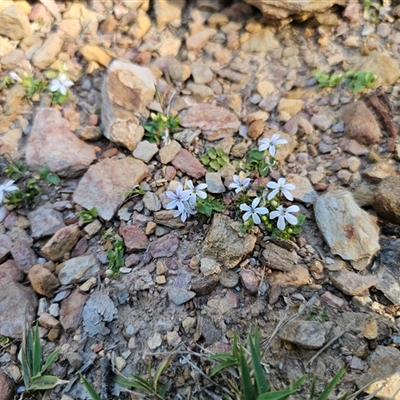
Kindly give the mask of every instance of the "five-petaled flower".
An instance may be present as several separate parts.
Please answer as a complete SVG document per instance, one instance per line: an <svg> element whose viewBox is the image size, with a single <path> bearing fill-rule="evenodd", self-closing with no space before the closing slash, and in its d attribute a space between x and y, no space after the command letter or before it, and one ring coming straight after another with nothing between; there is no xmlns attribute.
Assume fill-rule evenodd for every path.
<svg viewBox="0 0 400 400"><path fill-rule="evenodd" d="M233 180L234 182L229 185L229 189L235 189L235 192L238 193L242 191L243 190L248 188L251 182L252 181L248 178L246 178L242 180L240 178L238 175L233 175Z"/></svg>
<svg viewBox="0 0 400 400"><path fill-rule="evenodd" d="M299 207L296 205L289 206L289 207L285 209L281 204L280 206L278 206L276 210L272 211L270 214L270 219L273 219L278 218L277 226L279 230L284 230L286 225L285 221L292 225L296 225L298 222L297 218L295 216L291 215L292 212L296 212L300 211Z"/></svg>
<svg viewBox="0 0 400 400"><path fill-rule="evenodd" d="M264 215L269 213L269 210L265 207L256 207L260 204L261 199L257 197L252 202L251 207L246 204L242 204L240 205L240 209L245 212L243 216L243 220L246 221L251 217L252 217L253 221L257 225L261 223L261 218L260 220L259 214Z"/></svg>
<svg viewBox="0 0 400 400"><path fill-rule="evenodd" d="M49 87L50 92L58 92L62 94L62 95L66 95L67 93L67 88L74 85L74 83L70 80L68 78L64 73L61 73L58 78L59 79L51 79Z"/></svg>
<svg viewBox="0 0 400 400"><path fill-rule="evenodd" d="M22 80L20 76L15 72L14 71L10 71L9 74L10 78L14 81L21 83L22 83Z"/></svg>
<svg viewBox="0 0 400 400"><path fill-rule="evenodd" d="M283 178L279 178L277 182L268 182L267 187L271 189L273 189L268 195L268 200L270 200L274 198L277 194L282 193L285 197L287 199L291 201L293 200L293 196L290 190L294 190L295 189L295 185L285 182L287 181Z"/></svg>
<svg viewBox="0 0 400 400"><path fill-rule="evenodd" d="M10 192L15 191L20 189L15 185L13 180L7 180L9 179L5 180L3 184L0 185L0 203L1 205L6 194L6 192Z"/></svg>
<svg viewBox="0 0 400 400"><path fill-rule="evenodd" d="M276 147L281 144L286 144L288 140L282 139L280 139L280 135L276 133L270 138L264 138L260 141L261 145L259 147L258 151L263 151L268 149L270 156L274 157L276 152Z"/></svg>
<svg viewBox="0 0 400 400"><path fill-rule="evenodd" d="M183 202L183 208L181 209L178 208L174 213L174 217L176 217L180 216L182 222L185 222L189 215L195 215L197 212L196 208L196 204L190 197L188 200Z"/></svg>
<svg viewBox="0 0 400 400"><path fill-rule="evenodd" d="M184 211L185 205L184 203L188 201L190 197L191 193L189 190L183 190L183 187L181 183L177 188L175 193L171 191L166 191L166 196L173 200L167 204L166 209L172 209L177 208L181 213Z"/></svg>
<svg viewBox="0 0 400 400"><path fill-rule="evenodd" d="M200 197L202 199L206 199L207 197L207 193L203 190L207 188L207 184L203 183L199 184L195 188L191 179L187 183L188 188L189 186L190 196L190 201L194 204L196 204L196 197Z"/></svg>

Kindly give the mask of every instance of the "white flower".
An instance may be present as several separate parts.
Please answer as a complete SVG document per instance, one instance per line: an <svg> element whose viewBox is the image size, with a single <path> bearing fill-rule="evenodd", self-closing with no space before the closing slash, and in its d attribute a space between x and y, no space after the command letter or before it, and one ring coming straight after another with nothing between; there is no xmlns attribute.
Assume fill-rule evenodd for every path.
<svg viewBox="0 0 400 400"><path fill-rule="evenodd" d="M49 90L52 92L59 92L63 95L67 95L67 87L73 86L74 84L66 75L62 73L62 74L59 75L58 79L53 79L50 81Z"/></svg>
<svg viewBox="0 0 400 400"><path fill-rule="evenodd" d="M240 178L238 175L233 175L233 178L234 182L229 185L229 189L235 189L235 192L238 193L245 189L247 189L251 182L252 181L248 178L246 178L242 180Z"/></svg>
<svg viewBox="0 0 400 400"><path fill-rule="evenodd" d="M277 182L268 182L267 187L271 189L274 189L269 193L268 197L268 201L275 197L278 193L282 193L285 197L287 199L291 201L293 200L293 196L290 191L295 189L295 185L285 182L287 181L283 178L279 178Z"/></svg>
<svg viewBox="0 0 400 400"><path fill-rule="evenodd" d="M166 196L173 200L172 201L168 203L166 207L167 209L171 209L178 208L178 210L182 213L184 209L184 202L186 202L189 200L191 192L188 190L183 190L183 187L181 183L177 188L175 193L171 191L166 191Z"/></svg>
<svg viewBox="0 0 400 400"><path fill-rule="evenodd" d="M195 202L193 202L189 197L189 200L182 203L184 208L180 209L178 208L174 213L174 217L176 217L180 216L182 222L185 222L188 217L188 216L193 215L197 213L196 208Z"/></svg>
<svg viewBox="0 0 400 400"><path fill-rule="evenodd" d="M252 202L251 207L246 204L242 204L240 205L240 209L245 212L243 216L243 220L245 221L252 217L253 221L257 225L261 223L261 222L260 218L258 214L263 215L268 214L269 210L265 207L257 207L261 200L260 198L255 198Z"/></svg>
<svg viewBox="0 0 400 400"><path fill-rule="evenodd" d="M13 185L14 181L12 180L7 180L2 184L0 186L0 204L2 204L4 196L5 196L6 192L10 192L15 191L20 189L15 185Z"/></svg>
<svg viewBox="0 0 400 400"><path fill-rule="evenodd" d="M264 138L260 141L261 145L259 147L258 151L263 151L268 149L269 153L273 158L276 152L276 146L282 144L286 144L288 140L282 139L280 139L280 135L279 134L275 134L270 138Z"/></svg>
<svg viewBox="0 0 400 400"><path fill-rule="evenodd" d="M10 78L14 81L21 83L22 83L22 79L20 77L16 72L12 71L10 71L9 74Z"/></svg>
<svg viewBox="0 0 400 400"><path fill-rule="evenodd" d="M207 184L204 183L197 185L195 188L191 179L187 182L187 186L189 187L191 193L190 194L190 199L195 205L196 203L196 198L197 196L201 198L202 199L206 199L207 197L207 193L203 191L203 190L207 188Z"/></svg>
<svg viewBox="0 0 400 400"><path fill-rule="evenodd" d="M283 206L281 204L276 210L271 212L270 215L270 219L273 219L278 217L278 221L277 225L278 229L283 230L285 229L285 220L292 225L297 225L298 221L296 217L290 214L291 213L300 211L299 207L295 205L290 206L285 210Z"/></svg>

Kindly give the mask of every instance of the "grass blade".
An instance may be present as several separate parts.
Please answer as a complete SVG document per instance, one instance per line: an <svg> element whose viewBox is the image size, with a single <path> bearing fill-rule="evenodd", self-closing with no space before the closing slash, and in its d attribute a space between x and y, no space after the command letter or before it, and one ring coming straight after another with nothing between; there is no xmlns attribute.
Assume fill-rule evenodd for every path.
<svg viewBox="0 0 400 400"><path fill-rule="evenodd" d="M209 376L210 376L210 378L214 376L219 372L224 369L237 365L236 361L232 360L229 360L222 363L221 363L212 369Z"/></svg>
<svg viewBox="0 0 400 400"><path fill-rule="evenodd" d="M338 383L342 377L345 373L346 372L345 368L341 368L331 381L329 383L326 387L324 391L320 394L317 400L327 400L329 395Z"/></svg>
<svg viewBox="0 0 400 400"><path fill-rule="evenodd" d="M90 383L90 382L86 380L84 376L81 374L79 374L81 380L84 386L89 393L93 400L102 400L101 398L93 387Z"/></svg>
<svg viewBox="0 0 400 400"><path fill-rule="evenodd" d="M256 399L256 395L251 378L249 369L243 348L241 346L239 350L240 360L240 368L241 376L243 387L243 399L246 400L254 400Z"/></svg>
<svg viewBox="0 0 400 400"><path fill-rule="evenodd" d="M249 343L254 372L258 393L258 394L267 393L269 390L269 386L267 381L265 377L264 371L260 361L260 353L257 353L256 346L251 337L249 335ZM255 340L258 338L255 334Z"/></svg>
<svg viewBox="0 0 400 400"><path fill-rule="evenodd" d="M36 325L32 330L32 380L40 376L41 372L42 360L43 355L42 352L42 348L40 340L38 325Z"/></svg>
<svg viewBox="0 0 400 400"><path fill-rule="evenodd" d="M169 358L167 358L161 362L159 366L155 375L154 380L153 386L156 392L157 392L157 388L159 379L161 376L169 366L171 359Z"/></svg>
<svg viewBox="0 0 400 400"><path fill-rule="evenodd" d="M41 370L41 374L45 373L46 371L50 366L57 358L59 354L61 349L59 348L57 349L55 349L47 358Z"/></svg>

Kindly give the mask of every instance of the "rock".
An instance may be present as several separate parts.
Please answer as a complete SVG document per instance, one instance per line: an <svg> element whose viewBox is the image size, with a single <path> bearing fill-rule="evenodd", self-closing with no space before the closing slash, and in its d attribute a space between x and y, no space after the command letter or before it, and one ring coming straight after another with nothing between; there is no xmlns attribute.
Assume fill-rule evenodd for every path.
<svg viewBox="0 0 400 400"><path fill-rule="evenodd" d="M95 258L93 254L89 254L78 257L72 258L58 265L56 270L60 283L63 285L78 283L81 283L94 276L96 276L100 269L100 265L99 261Z"/></svg>
<svg viewBox="0 0 400 400"><path fill-rule="evenodd" d="M367 359L369 367L366 372L360 375L356 380L357 386L360 388L368 387L363 391L369 394L376 393L375 395L377 399L381 399L400 400L400 381L398 377L400 374L400 367L398 362L400 355L400 351L394 347L378 345L374 352L371 353Z"/></svg>
<svg viewBox="0 0 400 400"><path fill-rule="evenodd" d="M28 167L32 170L37 170L46 164L51 171L63 177L70 178L76 177L86 170L96 157L93 147L80 140L71 132L69 123L66 119L62 118L60 111L54 108L41 108L36 115L34 121L31 132L29 136L26 148L26 160Z"/></svg>
<svg viewBox="0 0 400 400"><path fill-rule="evenodd" d="M7 374L2 371L0 371L0 400L11 400L13 399L14 389L14 384L12 380Z"/></svg>
<svg viewBox="0 0 400 400"><path fill-rule="evenodd" d="M182 340L178 333L178 332L173 331L171 332L167 332L167 335L166 335L168 346L175 347L176 347L180 344Z"/></svg>
<svg viewBox="0 0 400 400"><path fill-rule="evenodd" d="M290 117L292 117L297 114L301 111L304 105L304 101L299 99L281 98L278 104L278 108L277 109L278 113L284 114ZM282 119L286 121L289 119L287 118Z"/></svg>
<svg viewBox="0 0 400 400"><path fill-rule="evenodd" d="M196 64L191 67L191 74L193 78L195 84L206 84L210 83L213 79L214 78L214 74L210 67L208 65L204 64Z"/></svg>
<svg viewBox="0 0 400 400"><path fill-rule="evenodd" d="M12 241L9 236L0 233L0 261L6 256L9 254L13 245Z"/></svg>
<svg viewBox="0 0 400 400"><path fill-rule="evenodd" d="M200 269L204 276L210 276L208 275L219 274L221 271L220 266L221 265L212 258L203 257L202 259L201 257L201 264Z"/></svg>
<svg viewBox="0 0 400 400"><path fill-rule="evenodd" d="M372 86L375 89L381 86L390 86L398 80L400 76L400 69L396 60L388 56L387 54L376 51L372 51L367 57L361 57L360 60L355 67L354 70L359 71L367 71L372 73L376 75L376 79Z"/></svg>
<svg viewBox="0 0 400 400"><path fill-rule="evenodd" d="M162 338L160 334L159 333L155 333L147 342L147 344L150 350L154 350L161 346L162 342Z"/></svg>
<svg viewBox="0 0 400 400"><path fill-rule="evenodd" d="M137 17L135 21L134 25L132 25L128 32L129 36L136 40L141 39L142 39L144 35L148 32L151 27L151 20L147 13L140 9L137 13Z"/></svg>
<svg viewBox="0 0 400 400"><path fill-rule="evenodd" d="M365 169L362 173L363 176L368 180L373 183L378 183L384 179L385 178L392 176L394 176L396 173L394 168L393 165L385 161L383 161L375 164Z"/></svg>
<svg viewBox="0 0 400 400"><path fill-rule="evenodd" d="M143 201L145 208L151 211L159 211L161 208L161 203L156 194L152 192L146 192L144 196L143 197Z"/></svg>
<svg viewBox="0 0 400 400"><path fill-rule="evenodd" d="M329 305L339 308L341 308L344 306L346 302L341 298L335 295L330 292L326 291L320 297L320 299Z"/></svg>
<svg viewBox="0 0 400 400"><path fill-rule="evenodd" d="M229 217L219 214L214 214L211 226L203 243L202 253L202 257L208 257L213 258L227 268L234 268L242 259L246 255L254 249L256 238L254 235L246 234L242 234ZM235 226L235 230L232 226Z"/></svg>
<svg viewBox="0 0 400 400"><path fill-rule="evenodd" d="M131 252L148 249L149 242L148 238L142 229L138 227L130 225L131 226L126 226L119 230L123 238L126 247L126 251L130 253Z"/></svg>
<svg viewBox="0 0 400 400"><path fill-rule="evenodd" d="M21 10L16 4L12 4L4 9L0 14L0 35L8 37L12 40L20 40L30 36L32 32L28 16L23 12Z"/></svg>
<svg viewBox="0 0 400 400"><path fill-rule="evenodd" d="M74 193L73 198L75 202L88 209L96 207L99 216L106 220L110 220L126 198L126 193L139 184L148 174L148 169L144 163L131 157L127 157L122 159L105 159L97 164L90 167L79 183Z"/></svg>
<svg viewBox="0 0 400 400"><path fill-rule="evenodd" d="M259 280L255 273L251 270L246 269L242 269L239 273L240 279L244 288L252 295L256 295L258 294L259 286Z"/></svg>
<svg viewBox="0 0 400 400"><path fill-rule="evenodd" d="M171 257L175 253L178 248L179 244L179 239L172 233L157 239L151 243L149 251L153 258L167 257Z"/></svg>
<svg viewBox="0 0 400 400"><path fill-rule="evenodd" d="M378 284L378 280L376 276L370 275L360 275L353 272L343 269L338 271L330 273L331 282L340 290L345 294L353 296L363 295L369 288Z"/></svg>
<svg viewBox="0 0 400 400"><path fill-rule="evenodd" d="M85 45L80 48L80 51L82 55L86 60L90 62L90 61L95 62L105 67L109 67L108 66L112 60L112 57L105 51L100 48L100 47L92 45Z"/></svg>
<svg viewBox="0 0 400 400"><path fill-rule="evenodd" d="M363 269L367 266L370 259L380 248L379 241L379 229L372 217L358 206L350 193L344 190L334 190L324 194L316 201L314 209L317 224L323 235L325 240L329 246L332 253L340 255L345 260L349 260L363 263L356 269Z"/></svg>
<svg viewBox="0 0 400 400"><path fill-rule="evenodd" d="M213 90L210 87L206 85L200 85L193 83L189 83L187 84L187 88L191 93L192 97L198 102L200 103L213 98L215 94Z"/></svg>
<svg viewBox="0 0 400 400"><path fill-rule="evenodd" d="M373 319L369 321L364 328L362 335L367 339L370 340L376 339L378 335L378 325L376 319Z"/></svg>
<svg viewBox="0 0 400 400"><path fill-rule="evenodd" d="M343 113L343 119L345 126L345 136L349 139L357 140L360 144L371 145L379 142L381 135L380 129L372 113L365 105L362 101L357 101L346 107Z"/></svg>
<svg viewBox="0 0 400 400"><path fill-rule="evenodd" d="M168 290L168 297L170 301L176 305L181 305L192 299L196 294L195 292L189 291L185 289L177 287L174 287Z"/></svg>
<svg viewBox="0 0 400 400"><path fill-rule="evenodd" d="M23 240L15 240L11 252L13 257L21 271L27 273L34 264L37 264L37 258L35 252L27 242Z"/></svg>
<svg viewBox="0 0 400 400"><path fill-rule="evenodd" d="M264 121L262 120L254 120L249 126L247 133L247 134L252 140L256 140L259 136L261 136L264 130Z"/></svg>
<svg viewBox="0 0 400 400"><path fill-rule="evenodd" d="M224 193L226 190L224 184L222 183L221 174L218 172L208 172L206 173L206 177L207 191L210 193L216 193L214 194L220 193Z"/></svg>
<svg viewBox="0 0 400 400"><path fill-rule="evenodd" d="M47 329L51 329L59 326L60 324L60 322L55 318L48 313L45 312L41 314L38 321L40 326L41 326Z"/></svg>
<svg viewBox="0 0 400 400"><path fill-rule="evenodd" d="M186 128L189 128L194 130L201 129L204 138L209 141L215 141L226 137L231 136L239 130L240 123L235 114L225 108L205 103L197 104L190 108L187 112L180 115L180 125Z"/></svg>
<svg viewBox="0 0 400 400"><path fill-rule="evenodd" d="M280 47L279 41L275 37L273 31L268 28L265 28L253 33L252 33L247 41L242 44L241 49L246 52L250 52L265 53L272 50L276 49Z"/></svg>
<svg viewBox="0 0 400 400"><path fill-rule="evenodd" d="M32 324L36 316L36 312L38 305L38 301L34 292L30 287L26 287L16 282L9 282L8 284L0 286L0 318L1 322L0 327L0 335L12 338L22 338L22 335L26 328Z"/></svg>
<svg viewBox="0 0 400 400"><path fill-rule="evenodd" d="M293 195L295 201L299 201L308 204L314 204L318 197L318 193L314 189L311 183L307 177L304 177L297 174L289 174L287 178L287 183L295 184L295 189L291 191Z"/></svg>
<svg viewBox="0 0 400 400"><path fill-rule="evenodd" d="M176 82L182 83L186 81L191 75L191 69L189 65L175 62L170 65L167 68L168 73L172 80Z"/></svg>
<svg viewBox="0 0 400 400"><path fill-rule="evenodd" d="M28 218L30 222L31 232L31 236L36 239L52 235L54 234L59 230L65 227L62 213L53 209L50 204L46 204L33 211L28 214Z"/></svg>
<svg viewBox="0 0 400 400"><path fill-rule="evenodd" d="M297 290L299 286L308 285L310 282L310 278L308 270L304 267L299 265L295 265L291 270L283 272L279 271L274 271L269 275L267 280L271 287L274 285L278 285L284 288L293 289Z"/></svg>
<svg viewBox="0 0 400 400"><path fill-rule="evenodd" d="M182 147L181 146L176 140L172 140L168 145L161 148L159 152L159 156L162 164L167 164L174 160L175 158L179 153Z"/></svg>
<svg viewBox="0 0 400 400"><path fill-rule="evenodd" d="M196 179L203 177L205 175L206 171L204 167L196 157L191 154L188 150L182 148L172 162L172 165L177 169Z"/></svg>
<svg viewBox="0 0 400 400"><path fill-rule="evenodd" d="M28 278L31 283L32 287L35 291L37 293L41 295L49 298L53 297L55 291L60 285L60 283L56 277L46 268L40 264L36 264L30 268L28 274Z"/></svg>
<svg viewBox="0 0 400 400"><path fill-rule="evenodd" d="M156 224L165 226L173 229L185 227L185 223L182 222L180 218L174 218L174 210L163 210L154 213L154 221Z"/></svg>
<svg viewBox="0 0 400 400"><path fill-rule="evenodd" d="M171 0L155 0L153 4L154 11L158 28L164 27L170 23L173 23L174 26L178 25L179 26L181 25L181 21L182 11L185 4L184 2L178 2Z"/></svg>
<svg viewBox="0 0 400 400"><path fill-rule="evenodd" d="M69 225L57 231L49 241L42 247L41 252L53 261L61 261L64 259L65 253L70 253L76 244L80 236L80 230L78 225Z"/></svg>
<svg viewBox="0 0 400 400"><path fill-rule="evenodd" d="M32 59L33 63L37 68L42 69L48 68L51 64L55 62L59 53L61 52L64 42L64 40L57 34L51 34L44 42L42 46L37 50Z"/></svg>
<svg viewBox="0 0 400 400"><path fill-rule="evenodd" d="M373 207L379 216L384 219L393 223L400 225L400 199L398 195L396 195L400 189L400 177L396 176L392 176L383 179L376 189L374 194Z"/></svg>
<svg viewBox="0 0 400 400"><path fill-rule="evenodd" d="M144 130L140 123L140 118L144 118L148 116L147 105L154 99L156 81L151 71L147 68L139 66L135 64L115 60L110 66L102 87L102 122L105 129L104 135L109 139L117 144L122 145L132 151L142 139L144 134Z"/></svg>
<svg viewBox="0 0 400 400"><path fill-rule="evenodd" d="M231 270L223 270L219 276L219 278L221 286L228 288L233 288L238 285L239 281L239 274Z"/></svg>
<svg viewBox="0 0 400 400"><path fill-rule="evenodd" d="M317 349L321 348L324 344L326 340L326 329L323 323L312 321L294 321L287 326L278 336L283 340L303 348L308 349Z"/></svg>
<svg viewBox="0 0 400 400"><path fill-rule="evenodd" d="M368 149L366 146L359 143L355 140L350 140L346 138L340 138L338 142L339 147L341 147L343 151L345 151L354 155L359 156L364 155L368 153Z"/></svg>
<svg viewBox="0 0 400 400"><path fill-rule="evenodd" d="M22 271L18 268L18 264L13 260L9 260L4 263L0 264L0 286L8 284L10 282L19 282L23 280L24 275Z"/></svg>
<svg viewBox="0 0 400 400"><path fill-rule="evenodd" d="M75 290L69 297L62 301L60 311L60 322L64 330L68 333L75 333L78 328L82 326L82 313L83 307L85 303L89 296L80 292L79 290Z"/></svg>
<svg viewBox="0 0 400 400"><path fill-rule="evenodd" d="M273 0L245 0L245 2L260 9L264 16L270 19L277 20L281 20L287 23L295 19L299 19L302 21L309 18L318 13L321 13L327 10L336 4L345 5L343 1L339 0L317 1L310 1L294 2L290 0L283 0L278 4Z"/></svg>
<svg viewBox="0 0 400 400"><path fill-rule="evenodd" d="M211 294L214 290L217 285L218 285L219 279L218 275L214 274L212 274L207 276L201 277L194 279L191 283L191 288L190 286L191 291L195 292L197 296L203 296Z"/></svg>
<svg viewBox="0 0 400 400"><path fill-rule="evenodd" d="M211 38L217 34L217 30L213 28L205 28L199 32L192 35L186 39L186 46L187 50L191 50L198 51L205 47Z"/></svg>
<svg viewBox="0 0 400 400"><path fill-rule="evenodd" d="M271 242L265 243L265 248L262 253L263 258L266 262L268 267L272 269L283 271L290 271L294 266L297 262L297 255L294 251L291 252L283 248L278 246Z"/></svg>
<svg viewBox="0 0 400 400"><path fill-rule="evenodd" d="M143 162L148 163L158 151L158 147L155 143L151 143L147 141L143 141L139 142L132 154L136 158L143 161Z"/></svg>

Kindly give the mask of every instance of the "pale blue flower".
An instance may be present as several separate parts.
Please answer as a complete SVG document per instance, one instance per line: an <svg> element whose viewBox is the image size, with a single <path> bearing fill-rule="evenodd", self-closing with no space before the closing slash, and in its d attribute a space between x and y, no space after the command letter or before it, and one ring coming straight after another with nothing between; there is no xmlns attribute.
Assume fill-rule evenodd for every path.
<svg viewBox="0 0 400 400"><path fill-rule="evenodd" d="M180 216L182 222L185 222L187 218L191 215L195 215L197 212L196 207L196 203L191 200L193 199L189 198L189 200L182 203L184 208L180 209L178 208L174 213L174 217L176 217Z"/></svg>
<svg viewBox="0 0 400 400"><path fill-rule="evenodd" d="M3 200L6 195L6 192L10 192L15 191L20 189L15 185L13 184L15 181L7 179L0 186L0 204L2 204Z"/></svg>
<svg viewBox="0 0 400 400"><path fill-rule="evenodd" d="M261 218L260 220L259 214L264 215L269 213L269 210L265 207L257 207L261 200L261 199L257 197L252 202L251 207L246 204L242 204L240 205L240 209L245 212L243 216L243 220L246 221L251 217L252 217L253 221L257 225L261 223Z"/></svg>
<svg viewBox="0 0 400 400"><path fill-rule="evenodd" d="M277 182L268 182L267 187L271 189L273 189L268 195L268 200L270 200L274 198L277 194L282 193L285 197L287 200L291 201L293 200L293 196L290 190L294 190L296 188L294 184L286 183L286 180L283 178L279 178Z"/></svg>
<svg viewBox="0 0 400 400"><path fill-rule="evenodd" d="M188 190L183 190L183 187L181 183L177 188L175 193L171 191L166 191L166 196L173 200L167 204L166 209L173 209L178 208L179 211L183 212L184 208L184 202L188 201L190 197L191 192Z"/></svg>
<svg viewBox="0 0 400 400"><path fill-rule="evenodd" d="M286 144L288 140L282 139L280 139L280 135L276 133L270 138L263 138L260 142L261 144L258 149L260 151L268 150L270 155L270 156L274 157L276 152L276 147L281 144Z"/></svg>
<svg viewBox="0 0 400 400"><path fill-rule="evenodd" d="M52 92L58 92L62 94L62 95L66 95L67 93L67 88L74 85L74 84L70 79L69 81L68 77L64 74L63 73L59 75L58 79L53 79L50 81L49 90Z"/></svg>
<svg viewBox="0 0 400 400"><path fill-rule="evenodd" d="M281 204L277 209L271 212L270 215L270 219L273 219L278 218L278 222L277 225L278 229L283 230L285 229L286 221L290 224L295 226L298 222L297 218L295 216L291 215L292 212L296 212L300 211L299 207L295 205L289 206L286 210Z"/></svg>
<svg viewBox="0 0 400 400"><path fill-rule="evenodd" d="M246 189L250 186L251 180L248 178L246 178L242 180L240 178L238 175L233 175L233 180L234 182L229 185L229 189L235 189L235 192L238 193L245 189Z"/></svg>
<svg viewBox="0 0 400 400"><path fill-rule="evenodd" d="M195 188L191 179L187 182L187 186L189 187L190 194L190 198L193 203L196 204L196 197L200 197L202 199L206 199L207 197L207 193L203 190L207 188L207 184L204 183L197 185Z"/></svg>

